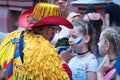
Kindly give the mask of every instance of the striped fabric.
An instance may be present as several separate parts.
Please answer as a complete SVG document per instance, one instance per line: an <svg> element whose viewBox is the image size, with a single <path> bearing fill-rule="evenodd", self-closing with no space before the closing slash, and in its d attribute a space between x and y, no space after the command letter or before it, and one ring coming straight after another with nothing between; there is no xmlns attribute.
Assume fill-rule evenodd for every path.
<svg viewBox="0 0 120 80"><path fill-rule="evenodd" d="M6 58L7 57L4 63L4 68L6 69L6 73L8 80L14 80L13 73L13 61L14 59L19 57L20 56L19 45L19 38L14 38L11 43L15 46L17 47L13 47L17 49L13 50L12 51L12 56L10 55L6 54ZM11 56L10 58L7 56ZM12 48L11 48L10 49L14 49ZM7 50L9 51L9 49ZM10 51L11 51L12 50L10 50ZM13 53L13 51L14 51L14 52Z"/></svg>

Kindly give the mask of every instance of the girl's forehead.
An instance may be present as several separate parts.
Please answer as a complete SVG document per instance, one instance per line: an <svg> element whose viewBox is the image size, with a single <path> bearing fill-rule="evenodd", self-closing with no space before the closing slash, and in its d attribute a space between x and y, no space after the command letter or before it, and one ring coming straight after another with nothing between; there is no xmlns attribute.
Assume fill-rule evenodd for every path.
<svg viewBox="0 0 120 80"><path fill-rule="evenodd" d="M79 31L77 27L75 27L72 29L69 30L73 32L76 31L74 32Z"/></svg>
<svg viewBox="0 0 120 80"><path fill-rule="evenodd" d="M100 39L104 40L105 39L104 34L104 32L101 32L100 37Z"/></svg>
<svg viewBox="0 0 120 80"><path fill-rule="evenodd" d="M71 34L76 32L76 30L74 29L70 29L72 30L69 30L70 35Z"/></svg>
<svg viewBox="0 0 120 80"><path fill-rule="evenodd" d="M75 27L69 31L71 35L72 34L80 34L79 29L76 27Z"/></svg>

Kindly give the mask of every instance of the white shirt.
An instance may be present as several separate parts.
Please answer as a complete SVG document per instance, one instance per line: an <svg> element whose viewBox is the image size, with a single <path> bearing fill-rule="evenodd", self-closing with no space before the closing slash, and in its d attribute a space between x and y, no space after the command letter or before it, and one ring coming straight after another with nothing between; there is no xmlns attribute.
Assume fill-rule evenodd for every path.
<svg viewBox="0 0 120 80"><path fill-rule="evenodd" d="M88 56L81 57L77 56L73 57L68 64L72 72L72 74L73 80L88 80L87 77L87 71L97 72L96 71L96 70L98 66L98 62L96 58L93 54L91 54Z"/></svg>

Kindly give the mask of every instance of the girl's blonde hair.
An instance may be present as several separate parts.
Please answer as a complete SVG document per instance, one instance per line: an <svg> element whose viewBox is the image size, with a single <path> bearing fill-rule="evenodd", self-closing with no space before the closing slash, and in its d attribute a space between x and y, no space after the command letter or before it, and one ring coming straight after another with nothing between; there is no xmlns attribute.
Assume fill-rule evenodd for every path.
<svg viewBox="0 0 120 80"><path fill-rule="evenodd" d="M119 50L120 52L120 27L112 26L114 27L111 27L107 28L102 31L104 39L110 42L111 43L114 50L115 51L118 53Z"/></svg>

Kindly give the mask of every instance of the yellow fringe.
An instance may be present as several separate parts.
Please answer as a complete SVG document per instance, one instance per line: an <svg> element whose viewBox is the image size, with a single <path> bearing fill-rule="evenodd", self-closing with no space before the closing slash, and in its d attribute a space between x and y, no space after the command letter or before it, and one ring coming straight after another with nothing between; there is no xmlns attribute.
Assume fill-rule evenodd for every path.
<svg viewBox="0 0 120 80"><path fill-rule="evenodd" d="M46 3L38 3L35 7L33 12L30 18L30 20L38 20L42 18L42 17L51 16L61 16L62 15L61 12L60 8L58 6Z"/></svg>
<svg viewBox="0 0 120 80"><path fill-rule="evenodd" d="M36 35L28 31L26 31L24 35L25 46L23 51L24 53L24 63L23 65L20 61L20 58L14 60L14 63L18 63L16 64L22 66L22 69L21 70L15 67L14 68L14 77L17 73L18 80L24 80L28 79L35 80L69 80L69 78L65 70L62 66L62 62L63 64L64 62L60 57L57 52L57 51L51 44L51 43L41 36L40 35ZM20 34L20 31L16 31L12 33L7 36L3 42L2 46L3 45L8 41L9 41L9 39L16 37Z"/></svg>

